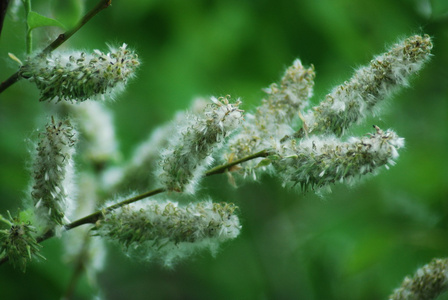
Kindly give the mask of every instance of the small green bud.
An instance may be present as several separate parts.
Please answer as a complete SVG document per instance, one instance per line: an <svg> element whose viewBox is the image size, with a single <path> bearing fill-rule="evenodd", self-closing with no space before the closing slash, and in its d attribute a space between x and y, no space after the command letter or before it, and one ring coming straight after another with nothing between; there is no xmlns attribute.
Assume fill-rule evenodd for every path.
<svg viewBox="0 0 448 300"><path fill-rule="evenodd" d="M0 230L0 255L3 255L9 258L10 263L16 268L18 268L25 272L27 263L35 256L45 259L39 252L42 246L38 244L34 236L36 231L29 221L27 222L22 221L20 215L13 218L8 211L8 219L6 219L0 214L0 221L7 225L9 229Z"/></svg>

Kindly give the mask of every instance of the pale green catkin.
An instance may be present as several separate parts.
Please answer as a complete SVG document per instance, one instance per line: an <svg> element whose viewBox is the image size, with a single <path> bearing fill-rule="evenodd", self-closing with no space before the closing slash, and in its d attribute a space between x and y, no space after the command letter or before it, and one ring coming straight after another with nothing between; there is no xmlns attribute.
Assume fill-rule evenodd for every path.
<svg viewBox="0 0 448 300"><path fill-rule="evenodd" d="M211 97L212 103L207 106L201 114L192 115L179 124L177 130L166 149L162 151L162 156L160 164L159 178L163 186L170 191L194 193L195 188L203 174L206 167L212 163L212 152L222 145L226 137L239 127L243 118L242 112L238 107L241 101L231 104L225 96L218 99Z"/></svg>
<svg viewBox="0 0 448 300"><path fill-rule="evenodd" d="M44 130L40 135L34 165L34 170L33 174L34 184L32 188L31 195L34 202L36 216L37 220L45 226L51 227L64 224L67 220L68 210L73 208L72 199L73 195L70 195L70 189L73 184L73 162L72 157L75 151L76 133L69 120L56 121L53 117Z"/></svg>
<svg viewBox="0 0 448 300"><path fill-rule="evenodd" d="M432 46L431 38L427 35L422 36L416 35L404 40L394 45L391 50L373 59L368 66L363 67L357 70L353 77L348 81L337 87L317 106L308 111L303 118L303 127L296 135L296 137L302 137L311 134L333 133L339 136L348 128L353 124L359 122L367 115L372 113L374 108L378 103L392 95L399 87L407 85L407 81L409 77L419 71L427 60L429 59Z"/></svg>
<svg viewBox="0 0 448 300"><path fill-rule="evenodd" d="M107 213L96 225L95 231L97 235L110 238L123 245L129 255L134 255L146 260L159 260L168 266L179 259L189 256L199 250L208 249L215 253L220 243L238 236L241 227L238 218L234 213L237 207L230 203L214 203L207 201L182 205L176 202L152 200L129 205Z"/></svg>
<svg viewBox="0 0 448 300"><path fill-rule="evenodd" d="M389 300L432 300L437 298L442 293L448 290L448 259L445 258L441 259L434 259L429 263L416 271L413 277L406 277L400 287L395 290L393 294L389 296Z"/></svg>
<svg viewBox="0 0 448 300"><path fill-rule="evenodd" d="M128 49L126 44L116 49L111 48L111 52L106 54L96 49L91 55L84 52L70 52L52 53L47 56L30 58L20 71L21 76L35 83L40 92L40 101L50 101L54 100L58 102L62 100L73 102L81 102L91 98L99 99L104 98L105 94L110 93L116 90L122 90L128 79L134 76L136 68L139 66L138 56L132 51Z"/></svg>
<svg viewBox="0 0 448 300"><path fill-rule="evenodd" d="M312 137L305 139L298 143L294 139L284 144L282 148L277 154L278 158L272 162L277 174L283 181L283 185L291 185L300 187L302 191L306 191L323 187L332 183L339 182L349 183L363 175L374 172L382 166L393 165L395 160L398 156L397 148L398 149L404 146L404 139L399 137L392 130L383 131L376 126L376 132L366 137L358 138L352 137L346 142L342 142L334 137Z"/></svg>

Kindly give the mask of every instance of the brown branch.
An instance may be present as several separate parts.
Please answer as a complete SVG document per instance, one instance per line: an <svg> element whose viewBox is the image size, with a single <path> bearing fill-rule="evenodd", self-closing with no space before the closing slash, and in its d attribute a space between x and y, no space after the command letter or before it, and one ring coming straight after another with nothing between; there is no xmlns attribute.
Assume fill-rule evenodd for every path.
<svg viewBox="0 0 448 300"><path fill-rule="evenodd" d="M0 36L1 34L5 17L5 13L6 14L9 2L9 0L0 0Z"/></svg>
<svg viewBox="0 0 448 300"><path fill-rule="evenodd" d="M7 79L0 84L0 93L1 93L5 90L10 86L16 82L20 79L19 72L16 72Z"/></svg>

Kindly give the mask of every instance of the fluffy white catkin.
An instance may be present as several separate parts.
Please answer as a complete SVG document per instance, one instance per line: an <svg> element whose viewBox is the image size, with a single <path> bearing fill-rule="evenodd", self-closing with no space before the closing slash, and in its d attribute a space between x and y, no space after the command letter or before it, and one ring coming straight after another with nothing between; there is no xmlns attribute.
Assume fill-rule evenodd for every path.
<svg viewBox="0 0 448 300"><path fill-rule="evenodd" d="M398 157L397 149L404 147L404 139L399 137L392 130L383 131L376 126L376 132L365 137L359 138L354 137L350 138L348 142L342 142L334 136L322 137L318 137L314 136L303 140L296 144L295 139L284 144L282 149L278 154L279 158L272 161L277 174L283 181L284 185L297 185L304 191L319 188L335 182L349 182L362 175L374 172L382 166L389 164L394 164L394 160Z"/></svg>
<svg viewBox="0 0 448 300"><path fill-rule="evenodd" d="M187 121L190 115L200 115L209 103L209 99L198 97L193 99L188 111L181 111L177 112L173 120L153 130L146 140L137 146L130 158L128 162L119 167L112 168L107 171L104 177L104 181L106 186L110 187L111 192L128 192L129 190L142 191L147 190L151 185L154 180L154 175L152 171L156 169L158 160L160 157L160 151L168 146L173 134L177 129L177 125Z"/></svg>
<svg viewBox="0 0 448 300"><path fill-rule="evenodd" d="M416 35L408 38L396 44L387 52L374 58L369 65L358 69L352 78L343 84L337 87L317 106L307 112L304 116L304 124L302 129L298 132L297 137L302 137L309 133L317 134L320 133L333 133L340 136L344 131L354 123L359 122L366 115L371 114L375 106L380 102L390 96L400 87L406 85L409 77L419 71L430 56L430 52L432 48L431 38L427 35L422 36Z"/></svg>
<svg viewBox="0 0 448 300"><path fill-rule="evenodd" d="M393 294L389 296L389 300L430 300L437 299L440 294L448 290L448 261L447 257L442 259L434 259L429 263L416 271L413 277L406 277L400 287L395 290Z"/></svg>
<svg viewBox="0 0 448 300"><path fill-rule="evenodd" d="M238 236L241 227L238 218L234 213L236 206L228 203L214 203L207 201L182 205L176 202L151 200L128 205L113 211L105 213L104 218L97 223L95 230L97 235L110 238L122 244L129 254L147 260L161 260L165 265L169 266L176 261L203 249L210 249L214 254L220 243Z"/></svg>
<svg viewBox="0 0 448 300"><path fill-rule="evenodd" d="M46 126L45 131L40 134L34 165L34 170L33 174L34 184L32 188L31 194L35 207L35 212L37 220L45 226L52 227L56 225L61 225L65 222L69 209L73 209L72 196L70 192L73 176L73 161L72 157L75 151L76 132L68 119L63 121L57 121L52 117L50 122Z"/></svg>
<svg viewBox="0 0 448 300"><path fill-rule="evenodd" d="M233 131L238 128L243 118L242 112L238 107L241 101L231 104L225 96L218 99L211 97L212 103L205 108L202 114L191 115L178 125L177 131L166 149L162 151L162 158L160 163L159 178L163 186L168 190L172 191L193 193L196 185L202 176L205 169L212 161L212 152L222 145L225 138Z"/></svg>
<svg viewBox="0 0 448 300"><path fill-rule="evenodd" d="M28 59L27 63L21 68L20 75L25 78L28 78L35 83L40 92L40 101L47 101L55 100L58 102L62 100L79 102L94 98L104 98L104 94L123 89L128 79L134 76L136 68L139 66L138 56L132 51L128 49L126 44L123 45L117 49L110 48L111 52L106 54L96 49L91 55L84 52L54 52L44 57L39 56Z"/></svg>

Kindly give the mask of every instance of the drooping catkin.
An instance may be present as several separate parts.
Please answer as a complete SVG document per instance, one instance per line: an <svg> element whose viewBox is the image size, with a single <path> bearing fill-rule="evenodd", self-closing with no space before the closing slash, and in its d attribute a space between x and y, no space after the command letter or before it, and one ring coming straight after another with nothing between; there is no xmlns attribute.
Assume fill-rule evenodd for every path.
<svg viewBox="0 0 448 300"><path fill-rule="evenodd" d="M212 103L205 108L202 114L189 116L185 121L178 125L178 129L170 143L165 150L162 151L162 156L160 164L159 178L163 186L169 191L186 192L193 193L196 185L201 177L204 170L212 161L212 152L221 146L226 137L237 128L238 128L243 118L242 111L238 108L240 100L233 104L228 102L228 98L224 97L218 99L211 97Z"/></svg>
<svg viewBox="0 0 448 300"><path fill-rule="evenodd" d="M239 233L241 227L238 218L234 213L237 207L229 203L214 203L207 201L182 205L176 202L151 200L128 205L110 212L106 212L103 219L98 222L95 229L96 234L103 237L107 237L120 243L130 255L134 255L145 260L160 260L167 266L171 266L173 262L188 256L203 249L210 249L214 255L220 243L235 238Z"/></svg>
<svg viewBox="0 0 448 300"><path fill-rule="evenodd" d="M358 69L352 78L343 84L337 87L317 106L309 110L303 117L304 124L302 128L297 132L296 137L303 137L309 134L319 134L332 133L339 136L348 128L353 124L362 120L366 115L371 114L378 103L390 96L401 87L407 85L407 81L409 77L419 71L427 60L429 59L432 46L431 38L427 35L422 36L416 35L408 38L396 44L387 52L374 58L369 65Z"/></svg>
<svg viewBox="0 0 448 300"><path fill-rule="evenodd" d="M404 146L404 139L397 136L392 130L383 131L376 126L376 132L365 137L360 138L352 137L346 142L342 142L333 136L320 137L312 136L297 143L293 140L283 144L281 151L277 154L279 159L271 161L278 175L282 180L284 185L297 185L303 191L320 188L332 183L339 182L344 182L349 183L362 175L374 172L382 166L393 165L395 160L398 156L397 150Z"/></svg>
<svg viewBox="0 0 448 300"><path fill-rule="evenodd" d="M136 69L140 63L136 54L132 51L128 49L126 43L117 49L110 48L110 53L106 54L96 49L91 55L84 52L54 52L45 56L39 56L28 59L27 63L23 66L20 72L21 76L35 83L40 92L40 101L50 101L54 100L58 102L62 100L73 102L81 102L91 98L99 99L104 98L104 94L122 90L128 79L134 76Z"/></svg>
<svg viewBox="0 0 448 300"><path fill-rule="evenodd" d="M110 191L115 193L126 192L130 190L141 191L145 191L153 184L154 178L153 172L157 167L157 163L160 156L160 151L168 146L173 134L177 129L177 125L188 121L189 116L194 115L200 116L209 103L209 99L198 97L193 99L192 103L187 111L180 111L176 113L174 119L152 131L148 138L140 143L136 148L128 161L121 166L109 169L104 176L105 185L109 187Z"/></svg>
<svg viewBox="0 0 448 300"><path fill-rule="evenodd" d="M45 131L40 134L40 139L38 143L36 157L35 157L33 174L34 184L32 188L31 194L35 207L35 214L38 221L49 227L53 227L56 225L61 225L65 223L70 209L73 209L72 196L70 189L73 183L73 161L72 157L75 151L76 133L69 120L57 121L52 117L50 122L46 126Z"/></svg>

